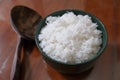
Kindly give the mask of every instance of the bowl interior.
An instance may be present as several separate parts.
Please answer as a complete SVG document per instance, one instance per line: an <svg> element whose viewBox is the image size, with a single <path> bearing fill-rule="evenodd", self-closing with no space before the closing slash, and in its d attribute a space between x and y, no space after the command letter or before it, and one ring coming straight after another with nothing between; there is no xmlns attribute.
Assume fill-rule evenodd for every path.
<svg viewBox="0 0 120 80"><path fill-rule="evenodd" d="M40 22L36 31L35 38L35 39L37 46L39 49L42 55L47 57L48 58L52 59L51 60L61 64L68 65L76 65L88 63L94 61L101 55L105 48L107 44L107 33L105 28L101 21L96 17L95 16L83 11L79 10L61 10L63 11L58 11L51 14L47 16ZM82 15L86 15L90 16L93 22L98 24L97 30L98 29L102 31L102 41L101 48L98 52L96 56L95 56L90 60L80 63L74 64L65 63L54 60L45 54L42 49L39 45L40 41L38 39L38 34L39 36L41 29L47 24L45 22L47 17L50 16L61 16L65 13L67 12L72 12L77 15L81 14Z"/></svg>

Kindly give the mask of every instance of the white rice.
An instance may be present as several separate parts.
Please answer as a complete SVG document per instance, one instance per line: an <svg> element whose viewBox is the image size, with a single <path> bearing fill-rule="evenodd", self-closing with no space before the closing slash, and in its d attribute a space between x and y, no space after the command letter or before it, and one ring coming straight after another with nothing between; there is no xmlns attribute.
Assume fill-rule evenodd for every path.
<svg viewBox="0 0 120 80"><path fill-rule="evenodd" d="M66 13L60 17L60 16L53 17L51 16L47 18L46 23L47 24L42 30L38 37L39 41L41 41L39 45L40 45L45 53L53 59L66 63L75 64L75 63L79 63L83 62L92 58L96 55L100 48L101 42L102 44L101 34L102 32L96 28L98 27L97 23L93 23L91 19L92 18L87 15L76 15L72 12L68 12Z"/></svg>

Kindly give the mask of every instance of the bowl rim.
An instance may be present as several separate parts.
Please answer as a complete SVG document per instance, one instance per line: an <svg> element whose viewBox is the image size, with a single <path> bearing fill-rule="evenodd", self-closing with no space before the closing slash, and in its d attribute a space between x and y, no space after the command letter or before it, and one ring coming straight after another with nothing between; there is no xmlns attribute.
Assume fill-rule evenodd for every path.
<svg viewBox="0 0 120 80"><path fill-rule="evenodd" d="M50 14L43 19L42 19L38 25L37 29L36 30L35 37L35 41L38 48L40 52L40 55L41 53L43 58L43 55L50 59L51 60L57 63L70 66L80 65L92 62L94 61L101 56L101 55L105 49L108 43L108 35L106 29L104 25L101 21L100 19L93 15L89 13L82 10L72 9L64 9L66 10L62 10L56 11ZM104 31L105 40L105 44L103 44L103 46L97 53L97 55L96 55L92 58L83 62L77 63L72 63L74 64L69 63L65 63L61 61L58 61L52 58L45 53L39 45L38 43L40 43L39 39L38 41L38 35L39 35L41 30L43 27L42 25L42 27L39 25L45 24L46 18L50 16L60 16L56 14L61 13L63 15L61 12L65 13L70 12L74 12L72 13L77 12L78 12L82 15L87 15L96 20L96 22L99 22L99 25L100 23Z"/></svg>

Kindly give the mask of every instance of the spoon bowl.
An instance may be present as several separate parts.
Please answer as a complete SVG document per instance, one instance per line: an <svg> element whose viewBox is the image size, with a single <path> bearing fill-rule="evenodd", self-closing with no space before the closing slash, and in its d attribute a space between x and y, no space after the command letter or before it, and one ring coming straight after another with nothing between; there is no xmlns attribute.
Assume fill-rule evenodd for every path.
<svg viewBox="0 0 120 80"><path fill-rule="evenodd" d="M35 32L36 29L39 22L41 21L42 17L35 11L27 7L19 5L20 6L16 6L12 8L11 13L11 22L15 30L19 35L20 33L20 36L26 39L30 40L34 40Z"/></svg>

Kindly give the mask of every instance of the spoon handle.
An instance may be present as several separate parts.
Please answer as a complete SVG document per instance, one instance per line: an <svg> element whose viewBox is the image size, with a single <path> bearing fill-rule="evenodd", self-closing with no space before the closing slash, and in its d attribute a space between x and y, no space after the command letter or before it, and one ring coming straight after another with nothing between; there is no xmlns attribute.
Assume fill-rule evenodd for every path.
<svg viewBox="0 0 120 80"><path fill-rule="evenodd" d="M17 60L16 58L17 61L14 63L12 63L16 66L14 67L12 68L14 68L13 75L14 75L13 80L19 80L19 76L20 68L21 60L21 56L23 45L23 43L24 39L22 38L20 38L20 41L18 45L16 54L17 56L16 55Z"/></svg>
<svg viewBox="0 0 120 80"><path fill-rule="evenodd" d="M30 56L32 53L33 49L35 45L35 41L28 40L24 39L23 50L23 57L21 65L20 74L20 80L30 80L31 67L30 64Z"/></svg>
<svg viewBox="0 0 120 80"><path fill-rule="evenodd" d="M29 56L31 53L35 45L35 42L30 40L28 40L21 38L20 42L18 46L17 56L17 60L16 65L15 72L13 80L30 80L28 79L27 79L29 75L30 71L29 73Z"/></svg>

